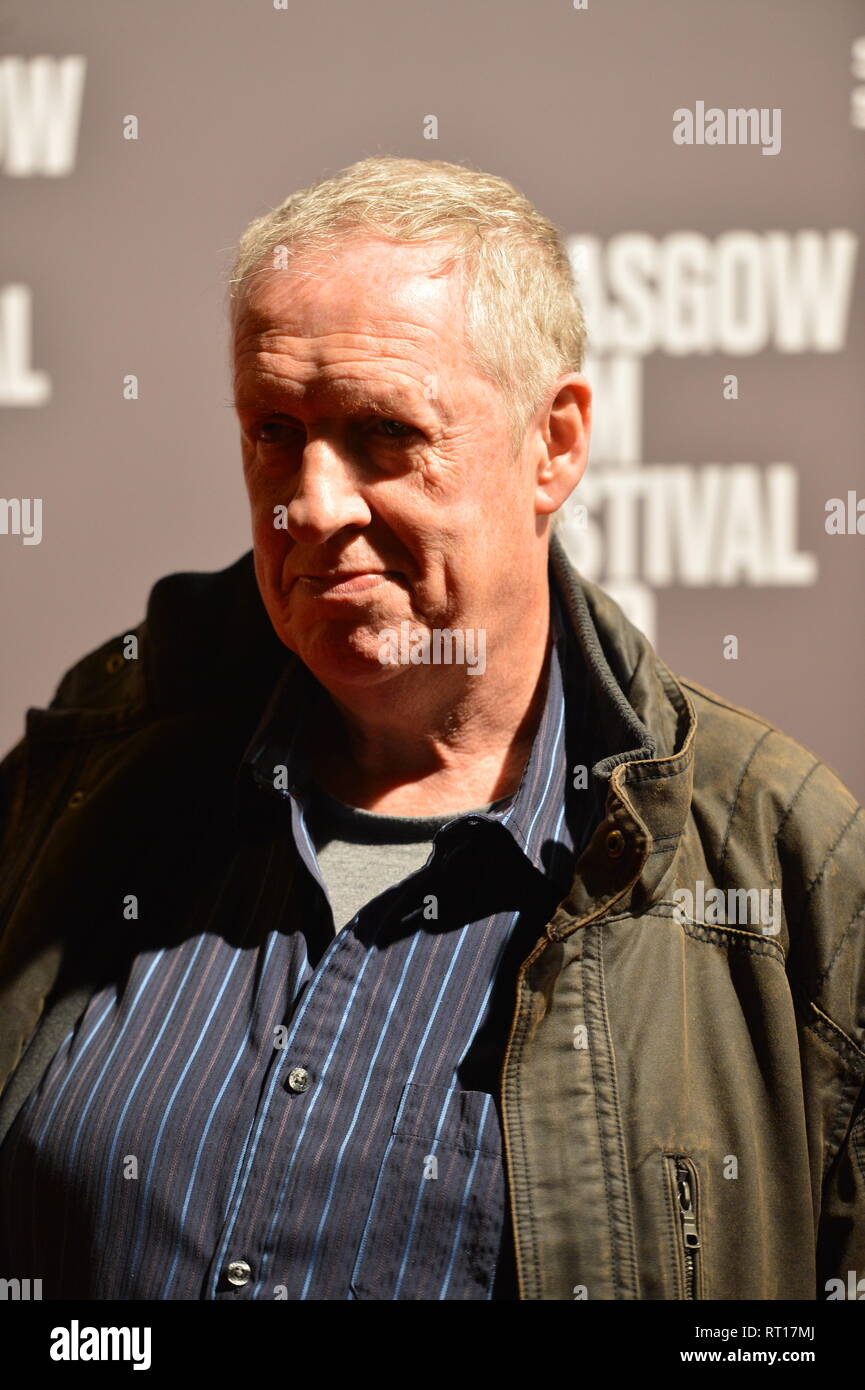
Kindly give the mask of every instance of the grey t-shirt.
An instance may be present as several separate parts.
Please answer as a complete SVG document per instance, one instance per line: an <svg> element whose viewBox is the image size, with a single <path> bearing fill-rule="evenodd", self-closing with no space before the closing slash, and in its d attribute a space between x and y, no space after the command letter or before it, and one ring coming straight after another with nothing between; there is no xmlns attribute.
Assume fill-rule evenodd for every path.
<svg viewBox="0 0 865 1390"><path fill-rule="evenodd" d="M350 922L361 908L379 894L421 868L428 860L436 831L458 816L472 814L469 809L421 817L410 817L385 815L353 807L332 797L316 784L310 792L306 818L333 911L335 930L339 931ZM472 809L476 812L488 812L497 802Z"/></svg>

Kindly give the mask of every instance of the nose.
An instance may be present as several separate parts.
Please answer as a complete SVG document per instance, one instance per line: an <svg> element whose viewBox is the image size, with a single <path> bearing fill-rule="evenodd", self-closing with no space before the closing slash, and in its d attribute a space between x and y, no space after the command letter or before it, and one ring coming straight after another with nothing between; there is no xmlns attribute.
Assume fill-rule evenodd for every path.
<svg viewBox="0 0 865 1390"><path fill-rule="evenodd" d="M328 441L319 438L308 442L305 446L295 491L287 509L287 529L293 540L303 544L322 544L346 527L363 527L372 519L370 509L358 489L355 468Z"/></svg>

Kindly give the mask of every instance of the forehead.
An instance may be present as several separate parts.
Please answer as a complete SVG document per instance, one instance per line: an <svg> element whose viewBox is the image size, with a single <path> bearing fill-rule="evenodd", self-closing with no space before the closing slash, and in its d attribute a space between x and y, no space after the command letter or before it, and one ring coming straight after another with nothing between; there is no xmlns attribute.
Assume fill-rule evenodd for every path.
<svg viewBox="0 0 865 1390"><path fill-rule="evenodd" d="M240 356L254 349L272 348L278 343L303 350L304 342L366 349L373 356L378 345L403 341L406 349L450 350L463 341L462 279L445 243L407 244L353 240L326 257L309 253L300 255L283 270L264 268L251 278L250 288L237 307L234 322L234 351Z"/></svg>

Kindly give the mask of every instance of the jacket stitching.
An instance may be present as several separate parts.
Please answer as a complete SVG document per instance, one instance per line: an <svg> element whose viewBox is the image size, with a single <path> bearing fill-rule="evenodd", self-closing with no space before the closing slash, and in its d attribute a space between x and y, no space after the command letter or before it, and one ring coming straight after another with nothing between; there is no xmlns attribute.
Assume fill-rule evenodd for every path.
<svg viewBox="0 0 865 1390"><path fill-rule="evenodd" d="M658 760L648 760L630 763L626 781L632 783L668 779L687 775L691 768L692 758L690 750L673 755L670 759Z"/></svg>
<svg viewBox="0 0 865 1390"><path fill-rule="evenodd" d="M816 770L823 765L816 758L811 767L797 787L786 810L782 816L777 826L772 841L772 853L775 869L773 883L783 883L783 874L779 850L779 839L786 824L803 790Z"/></svg>
<svg viewBox="0 0 865 1390"><path fill-rule="evenodd" d="M830 1128L827 1139L821 1180L825 1183L831 1166L841 1149L848 1126L850 1114L860 1090L860 1081L854 1078L848 1080L842 1090L833 1123Z"/></svg>
<svg viewBox="0 0 865 1390"><path fill-rule="evenodd" d="M698 932L709 933L709 940L707 944L721 945L723 943L710 940L715 933L723 938L729 938L724 944L742 947L757 955L768 955L778 960L781 965L786 965L786 955L779 943L766 940L739 928L714 926L703 922L694 921L684 923L684 929L688 935L697 940L703 940L707 938L694 934Z"/></svg>
<svg viewBox="0 0 865 1390"><path fill-rule="evenodd" d="M785 825L805 787L817 769L824 765L816 759L812 766L799 784L786 810L778 823L774 838L777 857L777 844Z"/></svg>
<svg viewBox="0 0 865 1390"><path fill-rule="evenodd" d="M692 705L682 688L683 682L679 682L664 662L657 658L655 665L655 672L669 700L679 717L688 718L695 715Z"/></svg>
<svg viewBox="0 0 865 1390"><path fill-rule="evenodd" d="M846 942L848 936L855 922L865 914L865 897L861 904L854 913L844 930L833 954L828 964L815 981L814 988L816 989L825 982L832 970Z"/></svg>
<svg viewBox="0 0 865 1390"><path fill-rule="evenodd" d="M539 1294L543 1292L543 1278L540 1255L538 1235L535 1223L531 1221L532 1261L534 1269L535 1287ZM518 1120L520 1135L522 1156L526 1154L526 1142L525 1119L522 1107L518 1108ZM525 1190L529 1189L530 1173L527 1165L523 1161L523 1179ZM520 1043L524 1045L528 1036L528 1019L525 1019ZM522 1058L522 1045L520 1054Z"/></svg>
<svg viewBox="0 0 865 1390"><path fill-rule="evenodd" d="M661 1156L660 1172L663 1197L663 1207L666 1217L667 1232L673 1277L674 1288L676 1295L681 1296L681 1275L679 1259L679 1248L673 1211L674 1195L671 1190L672 1182L667 1159L668 1155L665 1151Z"/></svg>
<svg viewBox="0 0 865 1390"><path fill-rule="evenodd" d="M786 964L786 955L780 943L736 927L706 923L695 919L689 919L681 926L694 939L718 946L736 946L759 955L771 955L782 964ZM650 905L641 916L671 918L674 912L680 910L680 905L663 900ZM603 920L607 923L627 920L638 921L631 910L608 914ZM708 937L698 936L696 932L706 933Z"/></svg>
<svg viewBox="0 0 865 1390"><path fill-rule="evenodd" d="M805 906L824 875L829 863L836 852L839 845L861 812L862 808L858 806L845 824L834 843L828 851L820 868L806 891L804 900L802 918L804 915Z"/></svg>
<svg viewBox="0 0 865 1390"><path fill-rule="evenodd" d="M617 1242L612 1220L612 1205L610 1189L609 1167L605 1151L603 1118L600 1109L600 1088L594 1049L590 1049L590 1054L594 1079L593 1090L594 1107L600 1148L601 1165L607 1209L607 1218L610 1240L611 1273L614 1299L619 1286ZM593 992L591 988L591 975L588 967L594 966L596 972L600 972L599 959L601 950L600 923L597 923L597 953L592 948L591 936L587 937L583 958L587 986L584 996L584 1010L588 1022L590 1012L585 1006ZM598 1028L598 1063L602 1052L601 1040L604 1032L602 1024Z"/></svg>
<svg viewBox="0 0 865 1390"><path fill-rule="evenodd" d="M615 1297L620 1290L626 1297L629 1290L638 1298L639 1283L634 1250L634 1231L627 1172L627 1156L622 1132L614 1053L608 1031L608 1018L603 965L603 922L597 922L597 931L588 935L584 950L587 986L584 998L584 1009L587 1018L597 1008L597 1049L592 1049L592 1071L596 1074L595 1057L597 1050L598 1064L602 1063L609 1092L611 1123L607 1125L600 1109L601 1085L594 1085L594 1102L599 1138L610 1235L611 1271ZM621 1209L624 1234L620 1235L615 1217L610 1170L613 1162L617 1162L621 1186ZM618 1248L626 1243L625 1267L623 1267ZM610 1153L610 1136L615 1152Z"/></svg>
<svg viewBox="0 0 865 1390"><path fill-rule="evenodd" d="M865 1052L826 1014L812 1000L808 1000L807 1005L818 1017L805 1024L827 1043L837 1053L860 1073L865 1073ZM829 1035L824 1037L824 1031Z"/></svg>
<svg viewBox="0 0 865 1390"><path fill-rule="evenodd" d="M742 767L731 806L724 837L721 856L719 877L725 877L727 853L732 824L738 805L738 801L745 778L761 746L773 731L770 725L765 730L752 749Z"/></svg>
<svg viewBox="0 0 865 1390"><path fill-rule="evenodd" d="M522 1008L524 992L532 988L524 975L518 991L518 1016L513 1041L513 1054L520 1064L523 1060L524 1049L528 1033L529 1020L526 1011ZM523 1226L529 1233L531 1241L531 1260L534 1276L534 1292L541 1297L543 1288L537 1233L530 1206L530 1199L524 1199L523 1203L527 1218ZM525 1162L526 1138L522 1105L518 1102L514 1109L520 1141L519 1162L524 1193L530 1192L530 1174ZM516 1210L518 1185L514 1182L512 1190L513 1202ZM519 1223L514 1221L514 1242L517 1246Z"/></svg>
<svg viewBox="0 0 865 1390"><path fill-rule="evenodd" d="M722 710L735 712L748 721L764 728L769 732L777 732L772 724L754 712L724 699L715 693L702 687L692 680L679 679L682 686L692 691L704 700Z"/></svg>

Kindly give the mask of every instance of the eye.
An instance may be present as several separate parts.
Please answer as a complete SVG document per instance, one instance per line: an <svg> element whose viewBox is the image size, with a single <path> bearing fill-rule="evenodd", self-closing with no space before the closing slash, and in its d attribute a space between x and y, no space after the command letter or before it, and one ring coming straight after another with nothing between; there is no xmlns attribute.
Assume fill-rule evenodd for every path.
<svg viewBox="0 0 865 1390"><path fill-rule="evenodd" d="M297 434L297 429L286 422L278 419L258 421L252 428L253 437L257 443L265 445L280 445L288 442L290 437Z"/></svg>
<svg viewBox="0 0 865 1390"><path fill-rule="evenodd" d="M413 427L393 418L377 419L373 426L384 434L386 438L395 439L407 438L414 435L416 431Z"/></svg>

